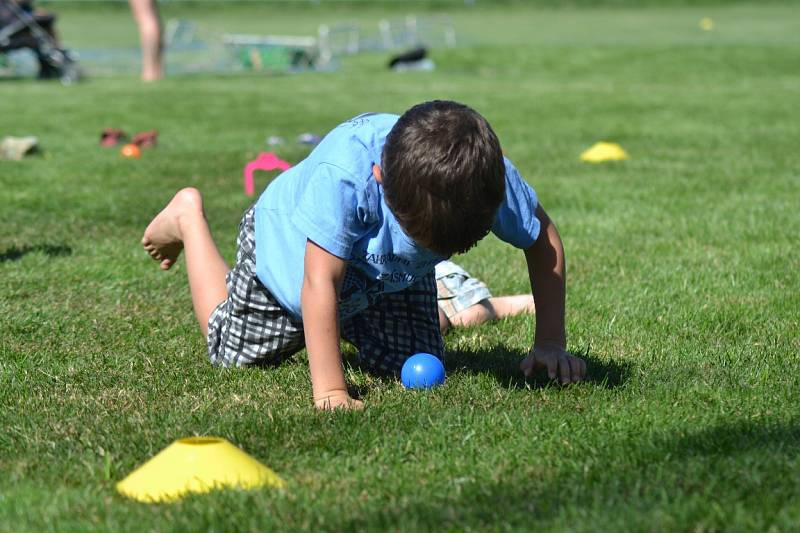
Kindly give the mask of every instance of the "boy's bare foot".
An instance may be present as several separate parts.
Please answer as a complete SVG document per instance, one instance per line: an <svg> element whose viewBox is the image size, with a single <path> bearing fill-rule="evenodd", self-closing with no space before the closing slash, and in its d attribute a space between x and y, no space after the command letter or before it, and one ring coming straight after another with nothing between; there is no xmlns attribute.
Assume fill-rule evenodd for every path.
<svg viewBox="0 0 800 533"><path fill-rule="evenodd" d="M183 249L183 240L179 221L182 216L198 208L202 211L202 201L199 192L195 189L188 188L180 190L167 205L151 222L146 229L141 242L145 250L153 259L160 262L160 268L166 270L172 267Z"/></svg>

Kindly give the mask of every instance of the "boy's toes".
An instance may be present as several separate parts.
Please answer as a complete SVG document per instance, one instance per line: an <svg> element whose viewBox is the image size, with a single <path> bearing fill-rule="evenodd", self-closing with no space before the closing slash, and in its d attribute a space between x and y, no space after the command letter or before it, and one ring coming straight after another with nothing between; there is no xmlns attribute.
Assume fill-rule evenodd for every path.
<svg viewBox="0 0 800 533"><path fill-rule="evenodd" d="M166 259L162 261L161 260L160 267L162 270L167 270L172 267L173 262L169 259Z"/></svg>

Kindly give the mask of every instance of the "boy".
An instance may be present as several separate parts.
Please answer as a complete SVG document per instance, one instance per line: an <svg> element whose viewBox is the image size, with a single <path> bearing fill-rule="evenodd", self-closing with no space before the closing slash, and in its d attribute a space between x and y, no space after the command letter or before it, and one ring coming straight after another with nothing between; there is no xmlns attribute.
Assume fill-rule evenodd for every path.
<svg viewBox="0 0 800 533"><path fill-rule="evenodd" d="M537 368L547 368L550 378L566 383L583 380L586 363L566 352L564 320L565 284L563 249L559 235L531 189L503 156L498 139L485 119L468 107L454 102L434 101L416 105L401 116L365 113L334 128L306 159L277 177L241 219L236 265L230 270L217 250L204 215L201 195L194 189L182 189L146 228L141 244L163 269L171 268L183 248L195 314L207 339L211 363L226 366L277 363L306 346L315 405L322 409L362 407L347 392L339 347L341 337L356 345L361 363L374 370L398 372L406 358L419 351L444 357L443 339L439 330L434 265L473 246L490 231L524 251L537 310L535 342L520 368L527 377Z"/></svg>

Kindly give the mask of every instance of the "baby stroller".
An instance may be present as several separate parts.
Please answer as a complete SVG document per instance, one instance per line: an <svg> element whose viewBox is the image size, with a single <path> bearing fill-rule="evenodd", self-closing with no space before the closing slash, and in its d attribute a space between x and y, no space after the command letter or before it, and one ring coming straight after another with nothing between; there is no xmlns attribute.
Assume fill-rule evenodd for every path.
<svg viewBox="0 0 800 533"><path fill-rule="evenodd" d="M57 78L67 84L78 80L80 73L76 62L70 52L61 47L55 37L54 24L56 17L52 14L33 10L30 0L0 0L0 54L17 49L28 48L35 53L39 63L39 78L44 79L52 79Z"/></svg>

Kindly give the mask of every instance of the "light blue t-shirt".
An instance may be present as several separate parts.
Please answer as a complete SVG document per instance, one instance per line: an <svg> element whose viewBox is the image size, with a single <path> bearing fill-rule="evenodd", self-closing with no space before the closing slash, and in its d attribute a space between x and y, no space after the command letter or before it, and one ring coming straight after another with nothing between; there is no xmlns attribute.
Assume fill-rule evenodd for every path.
<svg viewBox="0 0 800 533"><path fill-rule="evenodd" d="M399 117L391 114L363 114L334 128L305 159L276 178L261 195L255 206L256 275L284 308L297 318L301 318L300 296L303 280L306 239L347 262L347 274L340 293L339 312L340 319L348 318L368 307L381 294L403 290L433 271L436 264L445 258L416 244L403 230L385 202L382 186L373 177L373 164L380 164L382 149L387 135ZM538 237L540 224L534 213L538 203L534 190L522 179L514 166L506 159L506 194L491 230L501 239L519 248L528 248Z"/></svg>

